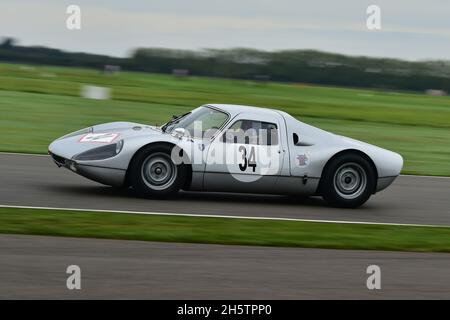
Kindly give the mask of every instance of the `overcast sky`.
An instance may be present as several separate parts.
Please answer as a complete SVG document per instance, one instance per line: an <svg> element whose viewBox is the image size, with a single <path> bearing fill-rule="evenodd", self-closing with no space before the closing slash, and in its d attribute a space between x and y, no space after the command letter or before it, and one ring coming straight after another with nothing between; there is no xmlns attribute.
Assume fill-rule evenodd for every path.
<svg viewBox="0 0 450 320"><path fill-rule="evenodd" d="M127 56L134 47L163 47L188 49L211 48L246 47L268 50L287 49L314 49L356 55L391 57L413 60L432 59L450 59L450 0L326 0L136 0L0 0L0 36L16 37L24 45L42 45L74 51L82 51L120 56ZM369 31L366 27L366 9L371 3L381 7L382 31ZM66 7L72 4L79 5L82 13L82 30L68 30L66 26Z"/></svg>

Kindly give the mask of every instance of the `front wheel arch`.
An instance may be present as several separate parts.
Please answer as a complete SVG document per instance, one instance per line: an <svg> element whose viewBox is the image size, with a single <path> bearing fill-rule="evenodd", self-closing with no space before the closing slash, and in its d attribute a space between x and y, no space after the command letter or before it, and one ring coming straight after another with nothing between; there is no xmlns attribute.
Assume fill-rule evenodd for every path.
<svg viewBox="0 0 450 320"><path fill-rule="evenodd" d="M124 187L127 188L131 186L130 179L130 166L136 156L141 150L150 146L158 147L159 146L168 146L172 148L176 146L175 144L168 142L154 142L146 144L145 144L135 151L132 157L129 162L125 177L124 183ZM185 167L187 171L187 175L185 183L182 189L186 189L190 186L192 178L192 165L189 163L185 163Z"/></svg>
<svg viewBox="0 0 450 320"><path fill-rule="evenodd" d="M359 150L353 149L346 149L335 154L329 159L325 165L322 170L320 179L316 194L321 195L323 192L323 184L324 176L323 174L329 166L334 160L335 159L345 154L354 154L362 157L369 162L372 168L373 172L375 176L375 181L379 180L378 179L378 171L376 166L372 159L365 153ZM372 194L375 194L376 190L376 183L373 187Z"/></svg>

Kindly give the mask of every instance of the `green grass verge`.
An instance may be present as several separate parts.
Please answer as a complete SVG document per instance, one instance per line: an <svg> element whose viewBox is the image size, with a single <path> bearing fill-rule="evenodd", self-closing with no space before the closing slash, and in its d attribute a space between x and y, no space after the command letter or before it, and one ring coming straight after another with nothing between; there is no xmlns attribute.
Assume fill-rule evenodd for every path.
<svg viewBox="0 0 450 320"><path fill-rule="evenodd" d="M216 244L322 248L409 251L430 252L450 252L450 228L446 227L440 228L379 225L324 223L246 219L208 218L173 216L86 212L6 208L0 208L0 234L21 234L99 238L154 241Z"/></svg>
<svg viewBox="0 0 450 320"><path fill-rule="evenodd" d="M94 70L51 67L31 67L22 65L0 64L0 121L0 151L45 153L51 141L69 132L95 124L113 121L131 121L153 124L165 122L172 114L179 114L205 103L234 103L276 108L286 111L301 120L329 131L359 139L401 153L405 160L404 174L450 175L450 98L401 93L276 83L258 84L248 81L202 78L176 79L171 76L126 72L114 75L107 75ZM112 101L96 101L79 98L82 84L91 84L110 87L113 93Z"/></svg>

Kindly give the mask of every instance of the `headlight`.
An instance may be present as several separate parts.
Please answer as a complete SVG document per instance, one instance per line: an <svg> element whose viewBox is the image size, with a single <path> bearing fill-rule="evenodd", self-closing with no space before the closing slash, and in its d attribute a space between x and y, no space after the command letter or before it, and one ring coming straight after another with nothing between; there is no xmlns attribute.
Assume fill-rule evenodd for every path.
<svg viewBox="0 0 450 320"><path fill-rule="evenodd" d="M120 153L121 149L122 150L124 142L125 141L121 140L117 142L116 145L116 154Z"/></svg>
<svg viewBox="0 0 450 320"><path fill-rule="evenodd" d="M91 133L93 132L93 127L88 127L68 134L63 136L64 137L59 138L58 140L75 136L80 135Z"/></svg>
<svg viewBox="0 0 450 320"><path fill-rule="evenodd" d="M123 140L121 140L116 143L103 146L93 149L84 152L77 155L72 159L77 160L86 161L89 160L101 160L105 159L110 158L118 154L122 149L124 144Z"/></svg>

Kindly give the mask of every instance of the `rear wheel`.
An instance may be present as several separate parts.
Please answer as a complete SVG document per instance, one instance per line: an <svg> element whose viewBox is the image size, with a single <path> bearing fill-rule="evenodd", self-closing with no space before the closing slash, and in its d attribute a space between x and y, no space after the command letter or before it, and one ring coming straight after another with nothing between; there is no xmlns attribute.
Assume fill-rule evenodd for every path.
<svg viewBox="0 0 450 320"><path fill-rule="evenodd" d="M142 148L133 159L130 165L130 181L133 188L143 197L162 198L176 194L184 184L186 177L186 169L184 165L176 165L171 158L171 153L172 147L168 145L152 145Z"/></svg>
<svg viewBox="0 0 450 320"><path fill-rule="evenodd" d="M356 154L342 154L331 161L325 169L322 178L322 195L326 202L333 206L340 207L355 208L360 206L368 200L375 188L376 176L371 164L363 157Z"/></svg>

